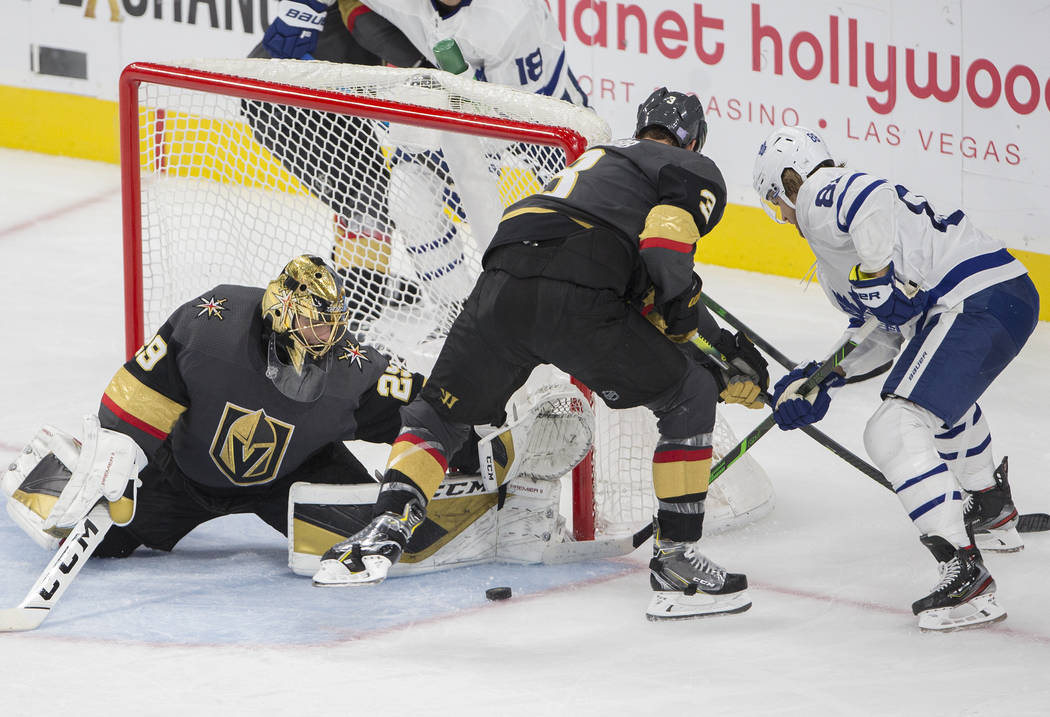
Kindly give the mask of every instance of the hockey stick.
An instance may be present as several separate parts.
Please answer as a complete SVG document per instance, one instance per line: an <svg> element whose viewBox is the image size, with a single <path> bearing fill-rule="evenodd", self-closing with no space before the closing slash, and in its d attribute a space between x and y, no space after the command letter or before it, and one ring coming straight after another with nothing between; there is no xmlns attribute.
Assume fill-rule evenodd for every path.
<svg viewBox="0 0 1050 717"><path fill-rule="evenodd" d="M801 396L805 396L817 387L841 362L850 353L878 326L878 320L874 317L869 317L865 323L855 331L846 342L834 350L830 357L823 362L814 373L805 380L796 391ZM710 470L709 484L714 482L734 463L738 460L764 435L776 424L772 412ZM652 535L652 525L650 524L637 531L632 538L639 545ZM697 336L693 343L704 352L708 352L704 345L711 346L705 341Z"/></svg>
<svg viewBox="0 0 1050 717"><path fill-rule="evenodd" d="M860 327L819 366L816 371L805 380L796 391L798 395L805 396L818 387L821 382L878 326L878 320L874 317L869 317L864 324ZM776 424L774 417L770 414L715 466L711 468L710 482L715 480Z"/></svg>
<svg viewBox="0 0 1050 717"><path fill-rule="evenodd" d="M746 335L756 345L783 367L790 371L799 365L790 359L765 340L739 319L707 295L702 293L700 298L706 306L732 326ZM859 382L887 372L894 362L890 361L864 374L853 376L845 378L847 383Z"/></svg>
<svg viewBox="0 0 1050 717"><path fill-rule="evenodd" d="M104 537L113 523L106 504L102 502L93 507L90 513L77 523L20 604L15 608L0 609L0 632L30 631L41 624Z"/></svg>
<svg viewBox="0 0 1050 717"><path fill-rule="evenodd" d="M799 428L807 435L839 457L885 487L893 490L892 485L879 470L812 425L807 425ZM726 358L717 348L701 337L695 335L693 343L722 368L728 371L735 371ZM771 398L764 390L760 395L761 400L772 409L774 406ZM754 341L753 337L745 329L737 328Z"/></svg>
<svg viewBox="0 0 1050 717"><path fill-rule="evenodd" d="M639 547L651 536L653 528L651 522L634 534L619 538L590 540L584 541L569 541L549 545L544 551L541 559L543 564L560 564L579 561L615 557L626 555L632 552Z"/></svg>
<svg viewBox="0 0 1050 717"><path fill-rule="evenodd" d="M701 298L705 305L737 330L742 332L760 348L785 368L791 370L798 365L783 354L713 299L702 293ZM893 490L892 486L879 470L826 435L809 425L801 429L819 443L841 458L885 487ZM1050 531L1050 514L1044 513L1019 514L1017 529L1020 533ZM886 370L880 368L863 375L858 379L868 378ZM699 347L711 356L710 351L701 346Z"/></svg>

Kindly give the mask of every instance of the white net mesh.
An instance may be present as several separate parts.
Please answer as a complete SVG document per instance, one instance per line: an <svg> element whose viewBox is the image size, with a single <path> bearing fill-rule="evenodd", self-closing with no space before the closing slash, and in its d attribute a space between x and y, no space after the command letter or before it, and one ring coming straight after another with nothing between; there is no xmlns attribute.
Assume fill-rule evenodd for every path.
<svg viewBox="0 0 1050 717"><path fill-rule="evenodd" d="M595 533L602 535L622 535L634 532L651 519L655 511L655 502L650 475L653 452L658 439L655 416L645 408L613 411L597 400L594 454L595 494ZM710 486L706 506L705 533L715 533L759 517L773 507L772 487L763 468L750 454L745 454ZM738 444L738 439L723 416L718 412L713 433L712 466Z"/></svg>
<svg viewBox="0 0 1050 717"><path fill-rule="evenodd" d="M351 326L369 342L387 350L413 370L428 372L451 322L480 271L480 260L505 206L538 189L566 164L566 150L522 139L482 136L494 118L567 129L588 144L609 140L608 125L591 111L552 99L429 70L397 69L279 60L195 60L179 64L177 81L161 78L140 83L137 107L121 109L138 115L143 305L143 329L147 337L180 303L221 283L264 286L290 258L305 252L332 259L346 280L354 308ZM604 533L643 524L652 510L649 462L656 435L646 411L613 414L601 407L597 432L597 518ZM405 119L404 108L424 107L461 113L436 129L427 119ZM240 82L231 77L252 79L253 99L238 99Z"/></svg>
<svg viewBox="0 0 1050 717"><path fill-rule="evenodd" d="M564 149L521 141L509 141L352 114L291 106L279 96L291 90L318 103L351 96L368 99L374 112L387 102L472 113L475 122L494 117L572 129L590 142L608 140L608 126L591 111L559 101L468 80L440 72L270 60L190 61L183 66L274 83L274 99L244 100L221 94L221 88L191 89L144 82L139 91L139 119L145 331L152 331L186 297L220 283L264 284L295 254L311 253L332 259L345 277L355 305L354 326L369 342L392 351L414 370L428 370L444 334L480 270L480 258L505 207L542 186L567 163Z"/></svg>

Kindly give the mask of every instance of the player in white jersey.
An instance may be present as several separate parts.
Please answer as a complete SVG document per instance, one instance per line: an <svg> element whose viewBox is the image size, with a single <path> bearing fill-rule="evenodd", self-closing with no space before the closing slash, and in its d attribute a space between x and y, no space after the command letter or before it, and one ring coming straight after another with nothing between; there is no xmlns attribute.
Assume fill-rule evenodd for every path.
<svg viewBox="0 0 1050 717"><path fill-rule="evenodd" d="M569 68L564 42L545 0L367 0L362 3L400 29L431 64L439 66L433 47L441 40L455 39L475 79L508 86L586 106L587 98Z"/></svg>
<svg viewBox="0 0 1050 717"><path fill-rule="evenodd" d="M868 421L864 435L866 450L892 485L925 544L940 564L941 579L930 594L912 604L921 629L946 630L985 625L1006 618L1005 610L996 603L995 584L974 541L974 528L994 529L1006 550L1023 547L1015 528L1017 517L1006 482L1005 463L995 472L989 428L976 401L1023 346L1038 321L1039 296L1023 265L998 241L978 230L961 210L940 214L924 197L888 180L836 165L822 139L809 129L784 127L773 133L760 147L754 170L754 185L768 213L795 226L817 256L817 276L830 301L850 316L850 328L857 328L870 313L882 323L881 337L861 345L843 364L846 374L859 373L891 356L905 343L882 389L882 403ZM774 416L783 430L815 423L827 413L831 391L844 383L842 374L834 374L806 398L796 392L816 363L794 369L774 387ZM968 496L973 507L963 509Z"/></svg>

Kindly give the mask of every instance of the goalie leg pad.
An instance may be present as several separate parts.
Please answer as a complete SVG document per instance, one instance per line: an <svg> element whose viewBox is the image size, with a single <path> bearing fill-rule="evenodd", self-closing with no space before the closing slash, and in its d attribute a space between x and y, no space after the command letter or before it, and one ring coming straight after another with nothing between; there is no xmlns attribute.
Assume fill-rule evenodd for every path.
<svg viewBox="0 0 1050 717"><path fill-rule="evenodd" d="M513 563L528 564L543 562L545 552L550 545L569 540L564 518L559 511L561 485L559 481L551 481L525 476L520 476L509 484L504 505L496 514L498 529L496 544L496 558L501 561Z"/></svg>
<svg viewBox="0 0 1050 717"><path fill-rule="evenodd" d="M428 505L426 520L416 528L400 560L390 568L390 576L418 574L492 561L496 554L496 494L486 492L479 476L448 476ZM333 545L347 539L370 522L379 490L379 484L353 485L329 485L298 482L291 487L288 505L288 525L289 567L298 575L313 576L320 566L321 556Z"/></svg>

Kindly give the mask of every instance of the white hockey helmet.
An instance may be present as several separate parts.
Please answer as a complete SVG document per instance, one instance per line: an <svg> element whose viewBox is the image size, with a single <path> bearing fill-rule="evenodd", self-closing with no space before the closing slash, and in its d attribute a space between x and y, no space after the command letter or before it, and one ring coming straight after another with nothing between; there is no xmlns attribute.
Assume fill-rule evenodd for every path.
<svg viewBox="0 0 1050 717"><path fill-rule="evenodd" d="M753 185L765 210L776 222L784 223L778 212L777 197L794 209L794 205L786 196L782 179L783 169L792 168L804 179L823 162L833 160L823 139L813 131L803 127L781 127L770 135L759 148L753 171Z"/></svg>

